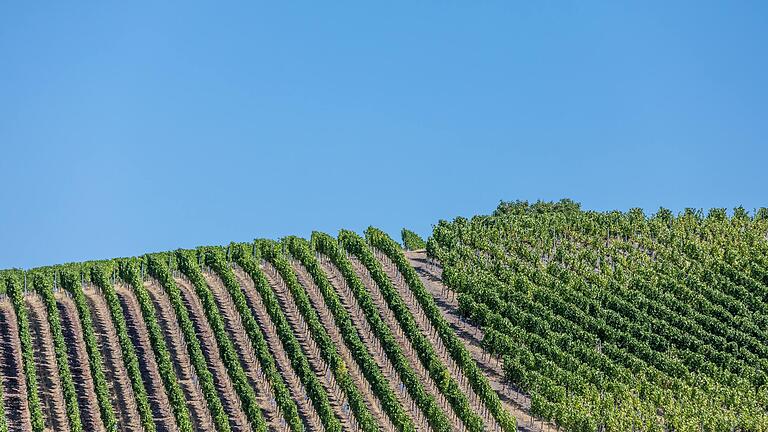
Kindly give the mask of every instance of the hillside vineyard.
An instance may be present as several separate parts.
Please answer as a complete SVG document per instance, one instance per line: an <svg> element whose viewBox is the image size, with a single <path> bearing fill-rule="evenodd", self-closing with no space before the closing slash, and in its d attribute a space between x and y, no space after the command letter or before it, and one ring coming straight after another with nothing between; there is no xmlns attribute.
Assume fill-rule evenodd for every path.
<svg viewBox="0 0 768 432"><path fill-rule="evenodd" d="M343 229L336 238L315 231L310 240L294 237L152 254L138 257L0 272L0 414L0 431L434 431L768 431L768 211L762 209L753 216L738 208L732 216L717 208L705 215L691 209L676 217L665 209L648 218L639 210L603 213L581 211L578 204L566 200L556 203L502 203L492 215L438 222L426 244L416 233L403 229L404 248L380 230L370 227L363 236Z"/></svg>
<svg viewBox="0 0 768 432"><path fill-rule="evenodd" d="M461 314L483 330L482 348L500 360L505 380L530 397L532 414L569 430L750 431L768 431L768 209L760 209L752 218L740 207L729 217L724 209L712 209L707 215L688 209L676 218L664 208L648 219L641 210L603 213L581 211L578 205L567 200L554 204L502 203L493 215L438 223L428 243L428 252L443 264L442 279L456 298Z"/></svg>
<svg viewBox="0 0 768 432"><path fill-rule="evenodd" d="M459 315L455 305L441 310L426 287L437 282L419 276L415 267L436 269L423 251L407 252L383 232L370 227L363 237L345 230L337 238L315 232L310 241L292 236L279 241L259 240L252 243L150 254L141 257L63 265L23 271L11 270L0 272L0 371L2 405L0 431L409 431L517 431L516 416L525 415L529 406L523 393L511 400L499 374L484 372L481 362L489 358L471 338L454 330ZM425 245L415 234L409 232L409 244Z"/></svg>

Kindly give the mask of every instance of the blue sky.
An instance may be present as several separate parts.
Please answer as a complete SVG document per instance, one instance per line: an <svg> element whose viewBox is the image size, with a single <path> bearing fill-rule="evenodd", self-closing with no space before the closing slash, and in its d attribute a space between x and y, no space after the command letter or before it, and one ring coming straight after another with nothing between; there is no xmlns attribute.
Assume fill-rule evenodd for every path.
<svg viewBox="0 0 768 432"><path fill-rule="evenodd" d="M559 2L391 2L374 6L353 2L250 2L217 4L198 2L80 2L76 4L5 2L0 13L0 268L35 266L266 237L378 226L395 235L404 225L426 235L437 219L490 212L500 200L573 198L591 209L657 208L767 206L768 199L768 2Z"/></svg>

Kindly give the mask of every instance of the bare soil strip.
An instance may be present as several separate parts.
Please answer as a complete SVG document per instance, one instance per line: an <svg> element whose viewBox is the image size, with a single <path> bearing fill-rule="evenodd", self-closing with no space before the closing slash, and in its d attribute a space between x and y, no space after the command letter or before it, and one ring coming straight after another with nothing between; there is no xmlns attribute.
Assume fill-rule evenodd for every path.
<svg viewBox="0 0 768 432"><path fill-rule="evenodd" d="M116 330L112 322L107 304L100 292L94 286L85 286L83 292L89 305L95 333L104 363L105 368L104 373L110 393L110 399L114 408L120 431L127 432L138 432L142 431L139 414L130 380L124 364Z"/></svg>
<svg viewBox="0 0 768 432"><path fill-rule="evenodd" d="M254 349L243 325L240 316L232 299L220 278L207 270L202 273L211 289L217 305L222 315L227 332L233 342L249 382L256 394L266 421L271 429L280 429L282 417L278 409L272 389L263 373Z"/></svg>
<svg viewBox="0 0 768 432"><path fill-rule="evenodd" d="M303 386L294 370L278 336L276 329L264 305L252 279L240 269L236 267L233 270L256 320L263 332L269 349L273 356L279 372L285 381L287 386L297 403L298 411L307 430L314 431L324 431L322 424Z"/></svg>
<svg viewBox="0 0 768 432"><path fill-rule="evenodd" d="M308 326L302 316L288 287L274 266L269 263L263 263L262 268L271 286L291 328L308 360L311 369L318 378L326 391L332 409L336 417L341 421L342 427L346 430L359 431L359 427L349 406L346 396L339 386L333 374L325 361L322 357L318 345L311 336Z"/></svg>
<svg viewBox="0 0 768 432"><path fill-rule="evenodd" d="M502 362L490 355L482 349L481 342L484 336L482 329L466 321L460 314L456 294L442 283L442 268L436 263L428 259L424 250L415 252L406 252L406 256L419 275L425 287L432 295L443 316L465 345L478 365L488 378L490 384L499 396L504 407L518 419L518 430L523 431L557 431L557 426L542 421L530 415L530 398L505 381Z"/></svg>
<svg viewBox="0 0 768 432"><path fill-rule="evenodd" d="M66 412L66 406L59 374L54 345L53 338L47 316L46 306L38 294L29 293L24 297L29 318L31 335L38 381L38 390L47 428L64 431L70 429Z"/></svg>
<svg viewBox="0 0 768 432"><path fill-rule="evenodd" d="M90 432L100 432L105 430L102 422L94 385L91 375L87 352L81 329L82 329L75 304L70 296L59 290L55 295L61 319L62 328L68 351L69 364L76 390L80 409L80 414L84 429Z"/></svg>
<svg viewBox="0 0 768 432"><path fill-rule="evenodd" d="M175 280L199 338L201 348L206 358L225 411L228 415L233 432L251 430L234 387L220 356L219 350L212 330L208 322L202 305L191 283L185 278L175 276Z"/></svg>
<svg viewBox="0 0 768 432"><path fill-rule="evenodd" d="M210 431L214 430L213 420L209 411L188 353L183 334L180 328L170 301L164 290L155 280L143 283L153 303L158 322L163 331L164 338L173 362L175 374L185 396L195 429L199 431Z"/></svg>
<svg viewBox="0 0 768 432"><path fill-rule="evenodd" d="M382 347L380 340L373 334L364 312L361 308L343 276L326 255L318 255L318 260L329 281L336 291L341 302L349 314L363 342L394 390L401 404L409 414L418 430L423 431L430 430L426 417L410 396Z"/></svg>
<svg viewBox="0 0 768 432"><path fill-rule="evenodd" d="M31 417L27 401L26 379L22 364L22 358L17 319L12 305L6 296L1 296L0 301L0 378L2 378L3 392L3 402L9 432L32 432Z"/></svg>
<svg viewBox="0 0 768 432"><path fill-rule="evenodd" d="M374 249L374 254L411 313L420 330L427 338L434 348L440 360L447 366L450 373L467 397L473 410L481 416L484 422L484 429L490 431L500 430L499 425L475 392L466 378L445 347L440 337L407 284L404 277L388 256L378 250Z"/></svg>
<svg viewBox="0 0 768 432"><path fill-rule="evenodd" d="M448 417L451 422L452 430L457 431L466 431L466 428L453 410L449 402L440 391L419 358L417 353L410 340L407 338L383 296L378 286L371 276L367 268L355 257L351 255L348 257L356 273L368 290L382 317L391 330L395 338L402 349L411 366L423 384L426 391L434 397L443 411Z"/></svg>
<svg viewBox="0 0 768 432"><path fill-rule="evenodd" d="M366 405L380 426L386 431L395 431L394 426L385 412L380 401L374 394L369 383L366 379L357 362L348 348L340 331L317 286L311 276L300 262L291 258L292 266L299 282L304 288L308 295L310 302L317 312L320 320L328 333L342 359L346 364L353 382L366 400Z"/></svg>
<svg viewBox="0 0 768 432"><path fill-rule="evenodd" d="M143 380L145 384L155 423L158 431L176 431L175 421L165 389L158 368L147 330L137 298L130 288L122 284L115 284L115 292L119 299L126 320L128 333L136 349Z"/></svg>

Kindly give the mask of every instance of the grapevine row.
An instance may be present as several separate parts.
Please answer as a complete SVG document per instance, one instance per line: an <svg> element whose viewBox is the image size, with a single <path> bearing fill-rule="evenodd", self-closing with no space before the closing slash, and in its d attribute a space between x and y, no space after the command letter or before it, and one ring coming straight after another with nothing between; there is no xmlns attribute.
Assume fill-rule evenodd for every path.
<svg viewBox="0 0 768 432"><path fill-rule="evenodd" d="M151 344L162 380L176 421L176 425L180 432L192 432L193 428L189 411L186 404L185 396L178 382L174 369L170 353L168 349L160 326L157 320L153 303L144 285L139 268L139 264L136 259L127 259L119 262L119 274L131 287L139 303L144 321L147 328Z"/></svg>
<svg viewBox="0 0 768 432"><path fill-rule="evenodd" d="M256 395L246 376L238 355L232 342L226 332L223 320L210 290L203 276L193 252L180 250L176 255L179 268L191 281L199 298L203 305L207 319L212 329L226 368L233 382L236 391L241 401L249 422L255 431L266 431L267 426L258 403Z"/></svg>
<svg viewBox="0 0 768 432"><path fill-rule="evenodd" d="M502 406L498 396L495 391L491 388L487 378L479 369L476 363L454 332L447 323L438 309L433 298L427 291L413 268L409 264L402 251L390 237L380 230L371 227L366 230L366 239L372 246L385 253L395 264L400 272L405 278L407 283L433 327L437 330L440 337L453 359L467 378L476 394L481 398L503 430L508 432L517 430L516 421ZM403 236L405 242L405 229Z"/></svg>
<svg viewBox="0 0 768 432"><path fill-rule="evenodd" d="M126 321L118 298L113 285L114 275L116 271L115 263L111 262L94 263L91 269L91 279L100 289L109 308L113 324L116 330L126 369L130 379L142 426L145 432L155 432L156 428L146 389L142 377L136 350L128 333Z"/></svg>
<svg viewBox="0 0 768 432"><path fill-rule="evenodd" d="M8 271L5 276L6 289L15 310L22 354L22 361L26 382L28 405L30 412L33 432L43 432L45 428L45 422L42 411L38 391L38 387L31 336L29 328L29 322L23 298L24 294L22 284L20 280L20 272L16 271Z"/></svg>
<svg viewBox="0 0 768 432"><path fill-rule="evenodd" d="M71 293L81 324L81 329L88 355L89 367L94 384L95 391L102 421L107 431L113 431L117 426L117 421L111 401L104 372L104 365L94 331L89 308L83 293L79 277L82 273L83 269L65 269L61 274L62 287ZM52 302L54 302L53 293L50 293ZM51 306L55 309L55 303Z"/></svg>
<svg viewBox="0 0 768 432"><path fill-rule="evenodd" d="M66 413L71 432L82 432L83 430L74 382L69 367L67 355L67 349L61 325L61 320L54 296L51 271L41 270L30 273L33 286L44 302L49 325L54 344L54 348L59 377L61 384L66 406Z"/></svg>
<svg viewBox="0 0 768 432"><path fill-rule="evenodd" d="M287 354L296 373L303 384L324 427L327 432L341 431L341 424L332 411L329 400L328 395L317 377L311 369L309 363L300 346L266 278L253 257L246 254L237 254L236 261L253 280L256 288L260 295L263 303L277 331L278 336ZM222 273L229 268L223 255L220 250L210 250L206 255L206 261L215 271ZM233 277L227 279L234 281Z"/></svg>
<svg viewBox="0 0 768 432"><path fill-rule="evenodd" d="M479 432L484 429L482 420L471 408L466 394L462 392L457 381L450 374L447 368L439 359L433 346L418 327L413 316L401 297L384 272L375 256L363 239L353 232L342 230L339 236L340 242L347 251L357 257L365 266L378 286L383 296L408 339L413 345L420 359L441 392L448 400L452 407L469 431Z"/></svg>
<svg viewBox="0 0 768 432"><path fill-rule="evenodd" d="M284 240L291 254L306 268L320 291L327 307L331 312L345 342L349 348L363 373L370 384L376 396L381 402L387 415L394 426L401 432L415 430L412 422L397 399L378 366L366 348L357 331L348 313L341 303L337 294L325 275L306 240L295 237L290 237Z"/></svg>
<svg viewBox="0 0 768 432"><path fill-rule="evenodd" d="M166 256L162 255L151 255L147 257L147 270L160 284L168 296L184 338L186 346L200 386L217 431L222 432L227 432L231 430L228 418L216 389L211 371L209 370L192 321L182 299L181 294L165 262Z"/></svg>
<svg viewBox="0 0 768 432"><path fill-rule="evenodd" d="M340 270L364 312L369 323L375 335L381 342L386 353L413 399L425 415L430 426L435 432L448 431L451 427L447 417L438 406L434 397L427 393L396 341L391 331L384 322L367 290L357 276L351 264L343 252L336 240L326 234L314 232L312 236L312 243L314 248L321 253L329 257L335 266Z"/></svg>
<svg viewBox="0 0 768 432"><path fill-rule="evenodd" d="M705 218L690 210L677 218L662 210L649 220L639 211L602 213L582 212L575 203L566 201L555 204L503 203L493 215L439 223L427 246L428 253L443 263L445 284L460 292L459 303L463 313L485 327L484 347L504 357L504 368L511 380L531 392L533 410L568 427L578 423L588 430L590 425L619 431L621 419L643 420L643 429L672 427L676 430L764 429L766 425L765 354L766 292L766 218L750 218L739 208L730 220L717 208ZM584 422L562 418L575 410Z"/></svg>
<svg viewBox="0 0 768 432"><path fill-rule="evenodd" d="M321 355L330 368L337 382L346 396L359 425L363 431L370 431L379 430L374 418L366 406L362 395L355 385L342 358L337 351L330 337L320 321L317 312L312 306L305 290L298 281L289 262L278 245L263 242L260 248L263 258L272 264L277 270L290 291L297 307L308 327L311 335L319 347Z"/></svg>

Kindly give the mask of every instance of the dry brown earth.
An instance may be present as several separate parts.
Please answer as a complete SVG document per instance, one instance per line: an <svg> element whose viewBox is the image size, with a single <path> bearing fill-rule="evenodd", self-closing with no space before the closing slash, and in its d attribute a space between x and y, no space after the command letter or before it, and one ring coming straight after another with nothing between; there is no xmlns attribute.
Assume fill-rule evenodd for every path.
<svg viewBox="0 0 768 432"><path fill-rule="evenodd" d="M154 419L158 432L176 430L175 422L170 405L159 371L149 337L148 331L141 312L136 296L130 288L122 284L115 284L115 291L121 304L127 325L128 333L136 349L143 380L145 384Z"/></svg>
<svg viewBox="0 0 768 432"><path fill-rule="evenodd" d="M120 430L124 432L138 432L142 431L138 410L133 391L123 359L118 339L117 332L111 319L109 309L105 300L100 291L93 286L87 286L82 289L89 305L95 334L104 363L104 371L112 403Z"/></svg>
<svg viewBox="0 0 768 432"><path fill-rule="evenodd" d="M519 431L557 431L556 426L531 416L530 411L530 398L525 394L519 391L513 386L505 382L502 362L490 355L482 349L481 342L484 335L482 329L464 320L459 311L456 294L442 283L442 269L439 264L429 259L424 251L411 251L406 253L407 258L419 275L425 287L432 295L443 316L451 327L462 340L472 356L488 378L492 387L499 395L503 405L508 410L517 418Z"/></svg>
<svg viewBox="0 0 768 432"><path fill-rule="evenodd" d="M162 329L165 342L172 360L177 380L184 394L195 430L202 431L210 431L214 428L212 419L200 387L198 384L196 375L190 359L182 332L179 326L172 306L163 288L156 281L147 281L144 285L153 303L158 323Z"/></svg>
<svg viewBox="0 0 768 432"><path fill-rule="evenodd" d="M413 420L417 430L425 431L430 430L427 420L423 413L413 400L401 381L397 372L383 349L381 342L373 333L363 311L343 276L335 265L325 255L319 255L318 258L322 268L339 297L342 304L349 314L361 338L378 365L383 374L388 380L402 406Z"/></svg>
<svg viewBox="0 0 768 432"><path fill-rule="evenodd" d="M277 368L297 404L299 414L308 430L319 431L324 430L318 414L316 412L302 384L296 374L278 336L277 331L250 276L240 269L234 268L235 275L243 291L256 320L263 332L270 351L274 357Z"/></svg>
<svg viewBox="0 0 768 432"><path fill-rule="evenodd" d="M231 429L235 432L251 430L234 387L221 358L218 346L212 330L207 320L203 306L190 281L180 276L175 278L176 283L180 290L181 295L200 341L201 347L206 358L225 411L229 418Z"/></svg>
<svg viewBox="0 0 768 432"><path fill-rule="evenodd" d="M13 306L7 297L3 295L0 299L0 348L0 374L3 386L3 405L6 409L5 411L8 428L10 432L32 432L31 417L27 400L25 377L22 361L21 346L19 337L17 320Z"/></svg>
<svg viewBox="0 0 768 432"><path fill-rule="evenodd" d="M40 400L47 428L54 430L69 430L69 423L66 412L66 406L61 383L55 351L53 338L48 320L45 304L39 295L30 293L24 297L28 314L33 347Z"/></svg>
<svg viewBox="0 0 768 432"><path fill-rule="evenodd" d="M347 346L330 310L327 306L319 289L305 268L298 261L291 259L292 266L299 282L305 289L312 305L318 313L319 319L328 333L338 352L347 367L351 377L357 388L366 400L366 405L381 427L387 431L394 431L394 426L386 415L380 401L373 392L360 367Z"/></svg>
<svg viewBox="0 0 768 432"><path fill-rule="evenodd" d="M213 293L222 316L228 333L238 353L239 358L250 384L257 396L265 418L269 426L274 429L282 428L282 418L276 404L272 390L263 373L257 357L232 299L219 277L209 272L205 272L204 276Z"/></svg>

